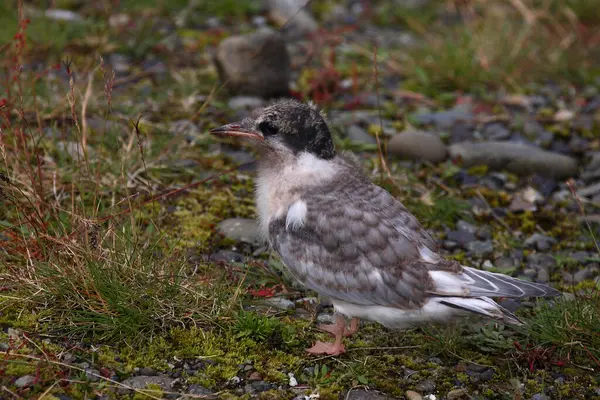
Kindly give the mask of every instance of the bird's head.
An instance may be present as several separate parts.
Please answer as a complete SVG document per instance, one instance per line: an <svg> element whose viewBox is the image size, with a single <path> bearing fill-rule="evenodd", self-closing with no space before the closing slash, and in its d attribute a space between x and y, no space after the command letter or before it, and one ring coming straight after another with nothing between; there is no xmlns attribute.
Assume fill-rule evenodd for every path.
<svg viewBox="0 0 600 400"><path fill-rule="evenodd" d="M285 99L254 112L253 116L236 123L228 124L210 131L213 134L220 136L230 136L247 138L253 141L262 151L281 156L291 155L296 156L306 151L316 157L326 160L332 159L336 153L332 138L325 120L315 105Z"/></svg>

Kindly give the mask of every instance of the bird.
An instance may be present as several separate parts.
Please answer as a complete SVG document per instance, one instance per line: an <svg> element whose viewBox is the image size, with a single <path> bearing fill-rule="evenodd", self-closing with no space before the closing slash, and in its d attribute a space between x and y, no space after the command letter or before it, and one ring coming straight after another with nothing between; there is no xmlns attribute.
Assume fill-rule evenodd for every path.
<svg viewBox="0 0 600 400"><path fill-rule="evenodd" d="M213 135L248 139L255 147L258 155L255 184L255 196L259 230L262 236L279 255L292 276L307 288L331 299L336 316L335 323L317 327L335 336L332 342L317 341L307 352L314 354L340 355L346 351L342 339L356 332L360 321L376 322L390 329L406 329L433 322L444 323L464 316L475 315L516 325L523 324L518 318L491 298L551 297L561 293L550 286L473 268L442 256L433 237L404 205L385 189L373 183L364 172L356 156L351 153L337 151L324 113L316 104L292 99L281 99L257 110L239 122L229 124L210 130ZM350 324L346 327L346 318L350 318Z"/></svg>

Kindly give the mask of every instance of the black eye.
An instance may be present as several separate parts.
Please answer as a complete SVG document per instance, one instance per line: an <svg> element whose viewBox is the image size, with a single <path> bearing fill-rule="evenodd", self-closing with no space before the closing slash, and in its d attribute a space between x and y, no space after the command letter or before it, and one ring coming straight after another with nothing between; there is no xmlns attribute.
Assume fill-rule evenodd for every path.
<svg viewBox="0 0 600 400"><path fill-rule="evenodd" d="M278 127L273 124L272 122L268 121L262 121L258 126L260 130L263 134L265 137L275 135L278 133Z"/></svg>

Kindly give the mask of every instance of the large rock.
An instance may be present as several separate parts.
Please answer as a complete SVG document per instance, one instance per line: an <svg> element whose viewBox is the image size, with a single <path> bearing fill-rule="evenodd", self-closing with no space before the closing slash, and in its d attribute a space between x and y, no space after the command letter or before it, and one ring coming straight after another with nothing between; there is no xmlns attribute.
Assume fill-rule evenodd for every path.
<svg viewBox="0 0 600 400"><path fill-rule="evenodd" d="M214 59L220 78L232 93L268 97L287 95L289 91L290 72L290 60L284 40L280 34L269 29L263 29L250 34L230 37L220 43Z"/></svg>
<svg viewBox="0 0 600 400"><path fill-rule="evenodd" d="M269 18L278 26L282 28L284 35L289 38L300 38L315 32L318 28L318 24L306 8L308 0L267 0L266 4L268 11Z"/></svg>
<svg viewBox="0 0 600 400"><path fill-rule="evenodd" d="M226 237L236 241L248 243L254 245L260 245L263 241L257 225L256 221L252 219L236 218L230 218L232 219L227 219L218 224L217 230Z"/></svg>
<svg viewBox="0 0 600 400"><path fill-rule="evenodd" d="M460 158L466 167L477 165L486 165L493 169L505 169L516 174L525 175L534 173L555 178L566 178L576 175L578 171L577 161L571 157L547 151L531 146L518 143L491 141L478 143L468 142L454 144L449 147L450 158Z"/></svg>
<svg viewBox="0 0 600 400"><path fill-rule="evenodd" d="M447 155L447 148L440 138L436 135L426 132L415 130L408 130L392 137L388 143L388 153L402 158L436 163L444 161Z"/></svg>

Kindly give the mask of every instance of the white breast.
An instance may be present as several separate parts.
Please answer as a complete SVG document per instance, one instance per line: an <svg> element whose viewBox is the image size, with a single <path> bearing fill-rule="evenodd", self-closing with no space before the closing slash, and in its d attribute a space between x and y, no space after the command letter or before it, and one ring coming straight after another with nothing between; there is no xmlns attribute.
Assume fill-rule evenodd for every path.
<svg viewBox="0 0 600 400"><path fill-rule="evenodd" d="M289 207L294 205L292 219L286 221L288 226L292 224L294 228L299 226L300 217L304 218L307 211L305 203L300 200L304 190L316 185L320 185L334 177L338 171L339 165L332 161L320 159L309 153L304 152L298 156L290 157L278 163L265 163L259 167L256 188L256 203L261 234L267 239L269 222L274 218L279 218L287 215Z"/></svg>

